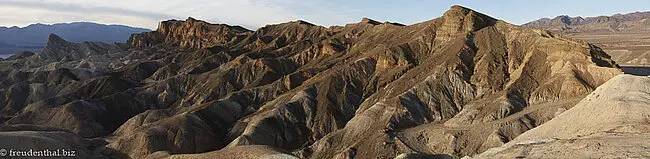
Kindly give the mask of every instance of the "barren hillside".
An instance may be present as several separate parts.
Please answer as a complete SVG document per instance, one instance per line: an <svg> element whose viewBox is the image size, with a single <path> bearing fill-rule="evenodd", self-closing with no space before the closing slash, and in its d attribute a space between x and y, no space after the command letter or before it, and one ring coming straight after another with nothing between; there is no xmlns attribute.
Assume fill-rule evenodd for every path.
<svg viewBox="0 0 650 159"><path fill-rule="evenodd" d="M439 18L407 26L364 19L357 23L325 28L302 20L269 25L253 31L241 27L222 24L212 24L192 18L162 22L156 31L133 35L126 44L72 43L52 34L46 47L38 53L16 55L0 62L0 137L21 137L20 141L27 141L69 145L84 153L83 158L221 158L274 157L325 158L391 158L410 155L459 157L478 154L493 147L497 147L550 120L563 110L569 109L582 98L613 77L622 73L617 64L597 46L546 31L516 26L460 6L453 6Z"/></svg>

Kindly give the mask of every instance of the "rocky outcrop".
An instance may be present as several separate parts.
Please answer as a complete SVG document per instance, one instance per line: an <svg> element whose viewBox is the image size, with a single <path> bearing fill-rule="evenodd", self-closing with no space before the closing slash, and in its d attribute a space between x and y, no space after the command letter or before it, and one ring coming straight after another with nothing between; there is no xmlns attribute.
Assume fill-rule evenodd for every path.
<svg viewBox="0 0 650 159"><path fill-rule="evenodd" d="M70 61L83 59L93 55L103 55L108 54L112 52L116 52L123 51L123 48L118 45L111 45L99 42L86 42L78 44L69 42L54 34L50 34L46 46L37 54L41 60L52 61Z"/></svg>
<svg viewBox="0 0 650 159"><path fill-rule="evenodd" d="M441 26L437 29L436 34L436 40L441 42L450 40L459 36L464 36L469 33L473 32L488 26L494 25L497 20L493 18L466 8L457 5L453 6L446 12L438 20L442 21Z"/></svg>
<svg viewBox="0 0 650 159"><path fill-rule="evenodd" d="M139 34L135 34L126 42L129 44L136 47L147 47L162 43L166 43L175 45L186 48L206 48L219 45L223 45L237 40L248 35L251 31L239 26L230 26L223 24L212 24L189 17L186 21L172 20L161 22L156 31Z"/></svg>

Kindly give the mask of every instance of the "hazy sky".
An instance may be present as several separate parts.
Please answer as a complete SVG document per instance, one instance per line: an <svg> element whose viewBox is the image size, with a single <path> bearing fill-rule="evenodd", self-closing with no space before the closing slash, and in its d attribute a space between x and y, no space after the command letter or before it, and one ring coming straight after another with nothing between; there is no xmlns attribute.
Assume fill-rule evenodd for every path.
<svg viewBox="0 0 650 159"><path fill-rule="evenodd" d="M213 23L225 23L233 25L241 25L252 30L265 25L301 19L323 26L340 25L357 22L363 17L367 17L380 21L387 21L411 24L441 16L451 5L459 4L489 15L515 24L519 24L545 17L551 18L558 15L583 16L611 15L617 13L626 13L638 11L650 11L650 0L550 0L538 1L516 0L495 0L491 1L483 0L389 0L384 1L326 0L168 0L162 1L146 0L0 0L0 26L17 26L22 27L34 23L43 23L47 24L67 22L87 21L108 24L121 24L152 29L156 28L159 21L170 19L185 19L189 16Z"/></svg>

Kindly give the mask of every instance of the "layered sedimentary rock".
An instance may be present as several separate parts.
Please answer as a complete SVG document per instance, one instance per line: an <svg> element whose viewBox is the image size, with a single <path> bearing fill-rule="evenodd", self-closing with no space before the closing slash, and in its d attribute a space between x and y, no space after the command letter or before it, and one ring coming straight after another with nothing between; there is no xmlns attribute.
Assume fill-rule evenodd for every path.
<svg viewBox="0 0 650 159"><path fill-rule="evenodd" d="M157 44L164 43L174 44L181 47L192 48L197 48L199 49L221 44L222 45L238 38L246 37L251 31L239 26L231 26L223 24L210 24L206 22L194 19L190 17L186 21L172 20L161 22L156 31L139 34L136 34L130 38L127 42L133 46L138 47L149 47Z"/></svg>
<svg viewBox="0 0 650 159"><path fill-rule="evenodd" d="M68 131L85 137L106 140L105 150L133 158L222 156L244 151L253 151L252 156L268 156L312 158L368 158L443 154L447 157L473 155L504 143L552 118L559 109L568 109L576 98L581 98L612 77L621 73L617 65L599 47L548 32L515 26L460 6L454 6L441 17L408 26L392 23L382 23L366 18L358 23L325 28L301 20L265 26L253 32L240 27L209 23L193 19L164 21L156 31L132 36L128 44L105 45L75 44L53 39L57 43L32 56L0 61L0 87L2 118L5 125L30 125ZM42 59L50 56L47 50L60 50L56 55L73 54L68 57ZM442 137L423 140L423 132ZM73 49L48 49L66 45ZM79 55L86 48L97 51Z"/></svg>

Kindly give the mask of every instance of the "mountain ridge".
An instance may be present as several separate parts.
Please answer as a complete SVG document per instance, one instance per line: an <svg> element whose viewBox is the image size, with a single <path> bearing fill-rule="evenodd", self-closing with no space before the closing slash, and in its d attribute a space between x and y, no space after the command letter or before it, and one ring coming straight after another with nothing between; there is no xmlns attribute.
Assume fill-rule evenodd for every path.
<svg viewBox="0 0 650 159"><path fill-rule="evenodd" d="M497 147L548 120L559 106L570 108L570 101L588 94L612 77L621 73L619 66L604 52L596 46L550 32L513 25L461 6L453 6L440 17L411 25L379 24L368 19L343 26L322 27L302 20L264 26L254 31L221 24L212 24L192 18L162 22L156 31L133 34L126 44L85 43L69 43L55 35L51 35L52 43L40 52L0 61L0 105L0 114L6 125L0 126L0 136L29 136L1 131L61 131L60 135L76 136L85 142L72 144L88 154L127 158L219 157L274 156L309 158L392 158L405 154L464 156L478 154L490 148ZM99 140L95 143L86 143L86 139ZM471 126L479 129L463 129Z"/></svg>
<svg viewBox="0 0 650 159"><path fill-rule="evenodd" d="M125 43L132 33L146 32L151 30L140 28L136 28L123 25L107 25L88 22L74 22L70 23L44 24L33 24L23 27L6 27L0 28L0 42L8 45L0 48L0 54L13 54L22 51L28 51L35 52L46 45L48 34L54 33L70 41L79 43L87 41L91 41L108 43L112 43L116 42Z"/></svg>
<svg viewBox="0 0 650 159"><path fill-rule="evenodd" d="M575 32L612 32L632 30L634 31L641 30L647 31L650 30L650 22L647 21L650 16L650 10L645 12L636 12L624 14L616 14L608 16L584 17L576 16L578 17L571 17L567 15L561 15L551 19L549 18L544 18L523 24L522 26L532 28L545 29L553 31L570 33Z"/></svg>
<svg viewBox="0 0 650 159"><path fill-rule="evenodd" d="M7 29L13 28L18 29L24 29L29 27L38 26L55 26L74 25L84 24L99 25L112 26L129 28L133 28L145 30L150 30L150 29L139 27L135 27L129 26L122 24L105 24L88 21L75 21L77 22L72 22L54 23L50 24L42 23L36 23L30 24L26 26L22 27L16 26L0 26L0 28Z"/></svg>

